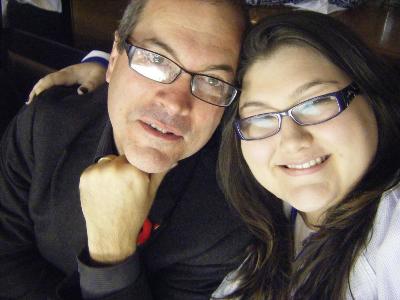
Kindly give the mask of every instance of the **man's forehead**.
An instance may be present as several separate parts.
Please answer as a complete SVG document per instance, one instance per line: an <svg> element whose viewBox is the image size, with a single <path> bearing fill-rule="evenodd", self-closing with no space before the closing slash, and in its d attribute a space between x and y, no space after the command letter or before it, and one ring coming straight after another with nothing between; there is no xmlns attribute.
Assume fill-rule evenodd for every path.
<svg viewBox="0 0 400 300"><path fill-rule="evenodd" d="M193 0L176 1L168 0L161 0L163 3L152 0L143 12L133 32L132 36L136 42L143 43L139 46L148 47L148 45L156 46L155 51L161 49L166 50L168 54L173 55L175 59L182 63L186 56L190 56L191 61L195 56L199 63L206 58L209 64L214 65L224 64L236 68L240 45L243 29L240 25L240 21L235 22L235 18L240 18L240 14L233 9L223 12L207 1ZM168 3L172 6L163 6Z"/></svg>
<svg viewBox="0 0 400 300"><path fill-rule="evenodd" d="M197 36L204 34L214 35L218 37L224 36L228 40L241 38L245 28L245 23L244 16L237 7L224 1L194 0L150 0L144 8L138 20L137 25L143 24L143 26L154 26L161 31L165 28L173 29L182 33L189 32L193 33L193 39ZM215 3L219 3L217 6Z"/></svg>

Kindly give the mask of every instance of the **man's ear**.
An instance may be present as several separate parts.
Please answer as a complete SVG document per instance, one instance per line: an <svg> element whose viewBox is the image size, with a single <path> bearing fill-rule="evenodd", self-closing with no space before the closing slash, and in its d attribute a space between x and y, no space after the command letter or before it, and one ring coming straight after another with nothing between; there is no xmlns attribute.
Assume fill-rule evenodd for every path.
<svg viewBox="0 0 400 300"><path fill-rule="evenodd" d="M106 73L106 80L109 84L111 77L112 73L119 55L120 55L120 53L117 46L119 39L118 33L116 31L114 34L114 40L112 50L109 58L109 62L108 67Z"/></svg>

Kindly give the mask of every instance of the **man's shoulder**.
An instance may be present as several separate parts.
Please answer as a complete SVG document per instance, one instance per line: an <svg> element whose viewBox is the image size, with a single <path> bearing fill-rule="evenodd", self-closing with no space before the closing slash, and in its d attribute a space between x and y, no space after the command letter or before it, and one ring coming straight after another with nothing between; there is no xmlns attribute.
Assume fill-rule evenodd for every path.
<svg viewBox="0 0 400 300"><path fill-rule="evenodd" d="M47 90L34 100L25 111L20 114L20 123L32 128L32 137L39 136L52 137L59 141L63 140L68 141L85 132L89 132L94 135L93 129L96 133L103 127L107 119L107 87L104 86L94 92L84 95L77 95L76 88L64 87L57 87Z"/></svg>
<svg viewBox="0 0 400 300"><path fill-rule="evenodd" d="M77 95L75 87L64 87L55 87L48 90L39 95L35 100L33 104L33 108L35 115L41 116L41 120L51 122L52 120L57 121L67 120L82 121L86 121L90 119L94 119L106 113L107 95L107 90L106 86L103 86L94 92L83 95Z"/></svg>
<svg viewBox="0 0 400 300"><path fill-rule="evenodd" d="M32 153L45 159L51 156L58 157L68 146L73 144L96 145L108 118L106 103L107 88L105 87L91 94L80 96L76 95L76 88L57 87L44 92L30 104L22 108L7 128L2 140L3 148L10 152L16 145L25 153Z"/></svg>

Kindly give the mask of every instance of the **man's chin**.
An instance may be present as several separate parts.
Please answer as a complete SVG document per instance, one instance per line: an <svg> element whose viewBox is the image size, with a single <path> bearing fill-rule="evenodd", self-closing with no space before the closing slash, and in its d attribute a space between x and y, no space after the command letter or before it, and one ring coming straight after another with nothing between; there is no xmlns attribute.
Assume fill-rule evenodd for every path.
<svg viewBox="0 0 400 300"><path fill-rule="evenodd" d="M127 159L129 163L137 168L142 171L150 174L159 173L167 171L176 165L177 161L166 155L155 150L150 150L145 153L125 153Z"/></svg>

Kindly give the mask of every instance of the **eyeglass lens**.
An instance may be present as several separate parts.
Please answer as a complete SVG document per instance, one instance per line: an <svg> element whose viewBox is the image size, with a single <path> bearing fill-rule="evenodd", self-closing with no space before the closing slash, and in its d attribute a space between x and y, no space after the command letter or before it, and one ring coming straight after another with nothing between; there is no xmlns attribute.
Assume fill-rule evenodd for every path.
<svg viewBox="0 0 400 300"><path fill-rule="evenodd" d="M293 119L300 125L311 125L321 123L334 117L340 113L340 110L337 98L332 95L327 95L327 96L309 100L295 106L289 110ZM267 114L255 116L240 120L239 125L241 133L245 139L257 139L269 137L277 133L280 129L279 113L270 113L272 114Z"/></svg>
<svg viewBox="0 0 400 300"><path fill-rule="evenodd" d="M155 81L162 83L172 83L179 75L183 69L169 59L161 55L151 51L130 45L128 55L130 58L130 67L143 76ZM198 74L193 74L189 73L193 76L191 82L191 93L196 97L206 102L220 106L226 106L230 104L237 94L237 90L232 86L216 78L209 76Z"/></svg>

